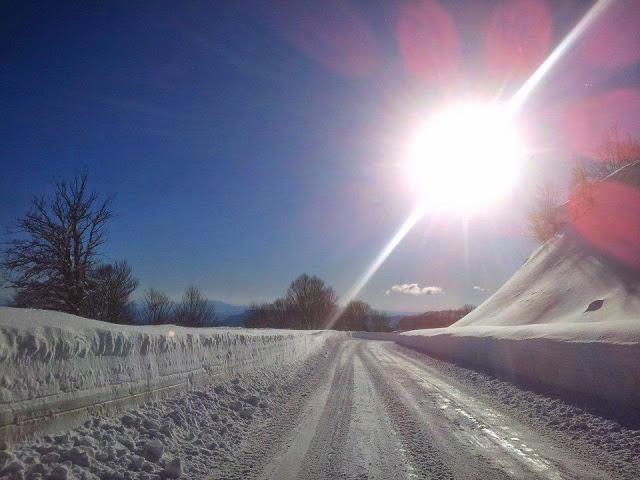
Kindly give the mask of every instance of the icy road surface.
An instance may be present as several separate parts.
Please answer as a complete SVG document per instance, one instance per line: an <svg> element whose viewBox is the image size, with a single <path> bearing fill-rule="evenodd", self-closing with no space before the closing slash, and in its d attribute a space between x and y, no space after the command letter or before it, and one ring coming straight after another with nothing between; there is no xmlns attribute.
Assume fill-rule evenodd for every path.
<svg viewBox="0 0 640 480"><path fill-rule="evenodd" d="M465 384L438 368L438 361L424 362L421 356L389 342L354 340L343 343L334 357L321 384L307 395L308 400L299 413L279 420L278 429L283 435L265 455L257 479L321 479L325 478L376 479L486 479L508 478L523 479L608 478L632 475L637 465L617 467L615 458L601 460L612 464L601 470L597 458L574 452L570 444L551 441L487 399L482 400Z"/></svg>

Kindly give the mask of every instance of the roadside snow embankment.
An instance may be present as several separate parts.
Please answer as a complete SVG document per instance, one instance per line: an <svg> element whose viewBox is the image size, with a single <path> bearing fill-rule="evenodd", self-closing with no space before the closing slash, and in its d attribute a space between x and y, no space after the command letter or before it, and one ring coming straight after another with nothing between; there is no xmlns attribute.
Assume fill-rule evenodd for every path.
<svg viewBox="0 0 640 480"><path fill-rule="evenodd" d="M229 328L187 329L174 326L137 327L113 325L57 312L8 308L0 308L0 439L9 444L33 434L65 429L81 423L92 414L118 410L144 401L155 400L217 380L261 367L300 361L321 348L327 339L338 334L331 332L233 329Z"/></svg>
<svg viewBox="0 0 640 480"><path fill-rule="evenodd" d="M528 379L559 389L640 409L640 329L631 327L625 322L618 324L614 322L606 324L592 324L587 327L571 325L535 325L506 327L472 326L407 332L397 336L397 343L412 349L480 367L513 379Z"/></svg>

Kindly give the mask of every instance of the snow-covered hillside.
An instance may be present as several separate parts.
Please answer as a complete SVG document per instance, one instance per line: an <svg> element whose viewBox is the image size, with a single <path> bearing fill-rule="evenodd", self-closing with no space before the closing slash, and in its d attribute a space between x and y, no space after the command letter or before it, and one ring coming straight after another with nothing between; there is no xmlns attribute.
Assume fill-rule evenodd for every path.
<svg viewBox="0 0 640 480"><path fill-rule="evenodd" d="M158 399L207 383L261 367L299 361L322 347L327 339L338 333L331 332L233 329L229 328L187 329L170 325L147 327L113 325L57 312L0 307L0 439L11 441L37 431L55 430L80 423L94 413L123 408L140 402Z"/></svg>
<svg viewBox="0 0 640 480"><path fill-rule="evenodd" d="M580 216L557 236L551 239L539 248L504 286L475 310L453 326L492 325L500 326L556 323L567 324L593 322L629 322L629 327L640 326L640 162L621 169L594 187L592 195L594 204L589 213Z"/></svg>
<svg viewBox="0 0 640 480"><path fill-rule="evenodd" d="M558 387L640 407L640 375L636 366L640 363L640 163L626 166L592 188L593 205L587 213L579 216L537 250L505 285L475 310L447 329L419 330L400 335L397 341L404 345L479 365L515 376L525 377Z"/></svg>

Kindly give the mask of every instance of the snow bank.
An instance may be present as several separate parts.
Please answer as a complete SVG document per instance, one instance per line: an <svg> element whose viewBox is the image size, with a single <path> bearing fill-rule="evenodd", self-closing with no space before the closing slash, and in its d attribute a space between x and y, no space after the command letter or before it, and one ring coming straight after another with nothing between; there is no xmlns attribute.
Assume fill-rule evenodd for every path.
<svg viewBox="0 0 640 480"><path fill-rule="evenodd" d="M15 480L59 479L78 480L161 480L176 478L192 480L253 478L258 470L255 460L257 452L269 447L264 438L278 438L283 432L268 433L283 424L277 419L288 418L306 404L308 392L313 390L325 379L327 370L333 363L342 341L327 340L326 347L300 362L267 366L157 401L149 402L114 414L94 416L81 426L51 435L45 434L0 452L0 478Z"/></svg>
<svg viewBox="0 0 640 480"><path fill-rule="evenodd" d="M0 439L10 442L38 432L56 431L80 424L92 414L121 409L140 402L158 399L242 372L248 372L258 367L296 362L321 348L327 339L340 334L335 332L237 329L232 328L188 329L170 325L149 327L118 326L57 312L1 307L0 312Z"/></svg>
<svg viewBox="0 0 640 480"><path fill-rule="evenodd" d="M475 310L447 329L412 331L398 336L398 343L427 352L467 362L514 376L530 378L548 385L631 405L640 409L640 260L640 162L621 169L593 187L592 195L593 203L588 212L577 217L556 236L540 247L503 287Z"/></svg>
<svg viewBox="0 0 640 480"><path fill-rule="evenodd" d="M471 326L406 332L398 336L396 341L401 345L441 357L479 366L492 372L502 374L512 379L528 379L559 389L631 406L640 410L640 328L634 328L626 322L603 324L594 324L585 329L575 325L561 325L557 324L504 327Z"/></svg>

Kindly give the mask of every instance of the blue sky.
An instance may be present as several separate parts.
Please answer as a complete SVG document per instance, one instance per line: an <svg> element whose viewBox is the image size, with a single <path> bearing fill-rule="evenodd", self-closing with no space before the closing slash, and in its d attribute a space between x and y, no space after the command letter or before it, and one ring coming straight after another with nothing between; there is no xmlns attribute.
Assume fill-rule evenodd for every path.
<svg viewBox="0 0 640 480"><path fill-rule="evenodd" d="M57 3L4 2L0 8L0 159L0 225L25 212L30 196L48 192L50 179L85 168L95 189L106 195L116 194L110 237L104 250L110 259L127 259L143 288L154 285L176 298L188 284L196 284L211 298L239 304L282 296L289 282L302 272L319 275L342 295L358 278L412 210L415 201L407 185L401 153L413 128L443 97L513 90L524 77L488 78L478 57L480 30L473 27L491 17L497 2L486 1L470 13L460 1L437 6L458 26L463 74L443 86L413 69L399 38L404 2L339 2L319 11L313 2L297 4L243 2ZM391 310L420 311L482 302L522 265L534 246L523 234L524 215L533 180L543 172L566 172L569 152L549 119L559 99L585 97L583 83L597 97L612 88L638 88L639 79L636 56L603 72L602 65L578 69L570 63L553 76L522 114L536 144L520 184L501 206L471 219L466 241L460 216L422 220L401 243L358 296L375 307ZM568 2L559 11L549 8L554 45L585 12L584 2ZM384 294L394 285L441 286L443 293L434 295Z"/></svg>

